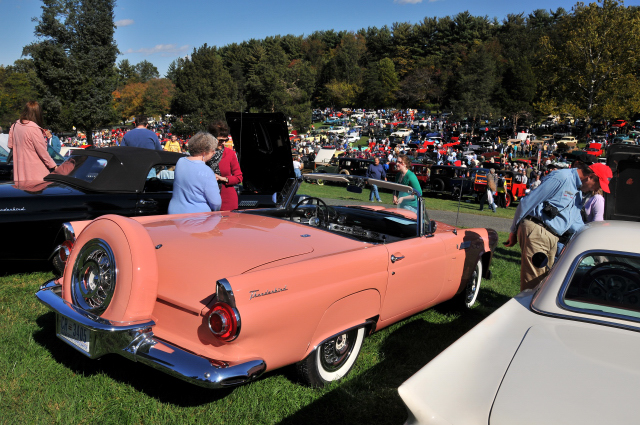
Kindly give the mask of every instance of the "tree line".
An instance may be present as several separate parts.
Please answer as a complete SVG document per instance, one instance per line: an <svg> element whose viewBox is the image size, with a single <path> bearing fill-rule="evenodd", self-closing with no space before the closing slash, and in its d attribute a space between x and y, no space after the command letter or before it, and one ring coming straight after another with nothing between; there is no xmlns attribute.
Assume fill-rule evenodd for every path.
<svg viewBox="0 0 640 425"><path fill-rule="evenodd" d="M311 125L311 110L315 107L411 108L453 112L457 117L471 119L508 117L514 120L567 112L576 117L601 119L630 118L640 110L640 7L627 7L621 0L603 0L589 4L578 3L570 10L536 10L529 14L509 14L501 21L464 12L443 18L427 17L415 24L395 22L390 26L364 28L357 31L317 31L305 36L279 35L216 47L205 44L171 63L165 78L160 78L156 68L146 60L134 66L125 60L115 63L117 51L113 37L113 0L44 0L43 14L35 28L40 40L24 48L28 59L21 59L12 66L0 68L0 122L15 115L30 95L43 100L47 121L66 129L73 125L93 128L137 114L172 114L178 117L175 128L180 134L191 134L230 110L256 112L282 111L292 118L293 126L302 131Z"/></svg>

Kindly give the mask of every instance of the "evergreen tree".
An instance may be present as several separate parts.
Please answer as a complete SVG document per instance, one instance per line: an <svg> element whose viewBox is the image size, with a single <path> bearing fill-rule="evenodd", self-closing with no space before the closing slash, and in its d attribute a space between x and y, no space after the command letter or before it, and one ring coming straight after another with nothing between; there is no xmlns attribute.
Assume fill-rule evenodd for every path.
<svg viewBox="0 0 640 425"><path fill-rule="evenodd" d="M238 100L236 87L228 71L224 68L222 60L215 47L210 47L205 45L193 51L191 58L180 60L179 65L175 71L175 82L176 90L172 100L171 112L181 117L176 123L175 132L181 135L190 135L206 128L210 122L219 119L223 119L226 111L242 110L242 103Z"/></svg>
<svg viewBox="0 0 640 425"><path fill-rule="evenodd" d="M113 37L115 28L113 12L114 0L43 0L42 15L37 22L35 33L39 40L25 47L23 53L33 58L36 74L43 84L42 104L47 124L57 130L67 129L75 126L86 133L88 143L92 144L91 134L93 130L112 122L114 118L111 102L116 83L115 63L118 50Z"/></svg>

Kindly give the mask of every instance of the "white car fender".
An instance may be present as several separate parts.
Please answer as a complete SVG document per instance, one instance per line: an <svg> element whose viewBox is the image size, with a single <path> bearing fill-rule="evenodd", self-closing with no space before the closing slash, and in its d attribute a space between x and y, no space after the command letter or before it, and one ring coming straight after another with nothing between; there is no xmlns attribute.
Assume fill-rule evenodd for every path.
<svg viewBox="0 0 640 425"><path fill-rule="evenodd" d="M398 390L409 412L408 424L487 424L492 404L505 374L513 357L531 325L536 322L532 316L537 316L544 322L546 318L530 312L529 307L533 292L527 291L511 300L454 343L401 385Z"/></svg>

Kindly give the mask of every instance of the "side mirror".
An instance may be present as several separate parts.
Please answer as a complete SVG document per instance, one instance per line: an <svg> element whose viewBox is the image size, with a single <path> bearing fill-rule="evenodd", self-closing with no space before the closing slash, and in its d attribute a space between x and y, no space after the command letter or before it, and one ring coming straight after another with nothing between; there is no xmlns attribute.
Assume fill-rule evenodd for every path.
<svg viewBox="0 0 640 425"><path fill-rule="evenodd" d="M538 268L542 268L546 267L548 263L548 259L547 255L541 252L538 252L533 255L531 260L534 267Z"/></svg>
<svg viewBox="0 0 640 425"><path fill-rule="evenodd" d="M430 233L435 233L437 229L437 222L434 220L430 220Z"/></svg>

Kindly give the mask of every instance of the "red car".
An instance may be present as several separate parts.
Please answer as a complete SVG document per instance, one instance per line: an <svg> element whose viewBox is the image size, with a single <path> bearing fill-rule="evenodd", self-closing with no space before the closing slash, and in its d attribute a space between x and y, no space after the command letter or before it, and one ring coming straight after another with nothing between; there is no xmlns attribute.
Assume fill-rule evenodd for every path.
<svg viewBox="0 0 640 425"><path fill-rule="evenodd" d="M622 119L618 119L610 126L613 128L621 128L625 127L627 123L626 121Z"/></svg>
<svg viewBox="0 0 640 425"><path fill-rule="evenodd" d="M602 144L598 143L590 143L585 150L586 153L597 157L601 156L603 153Z"/></svg>

